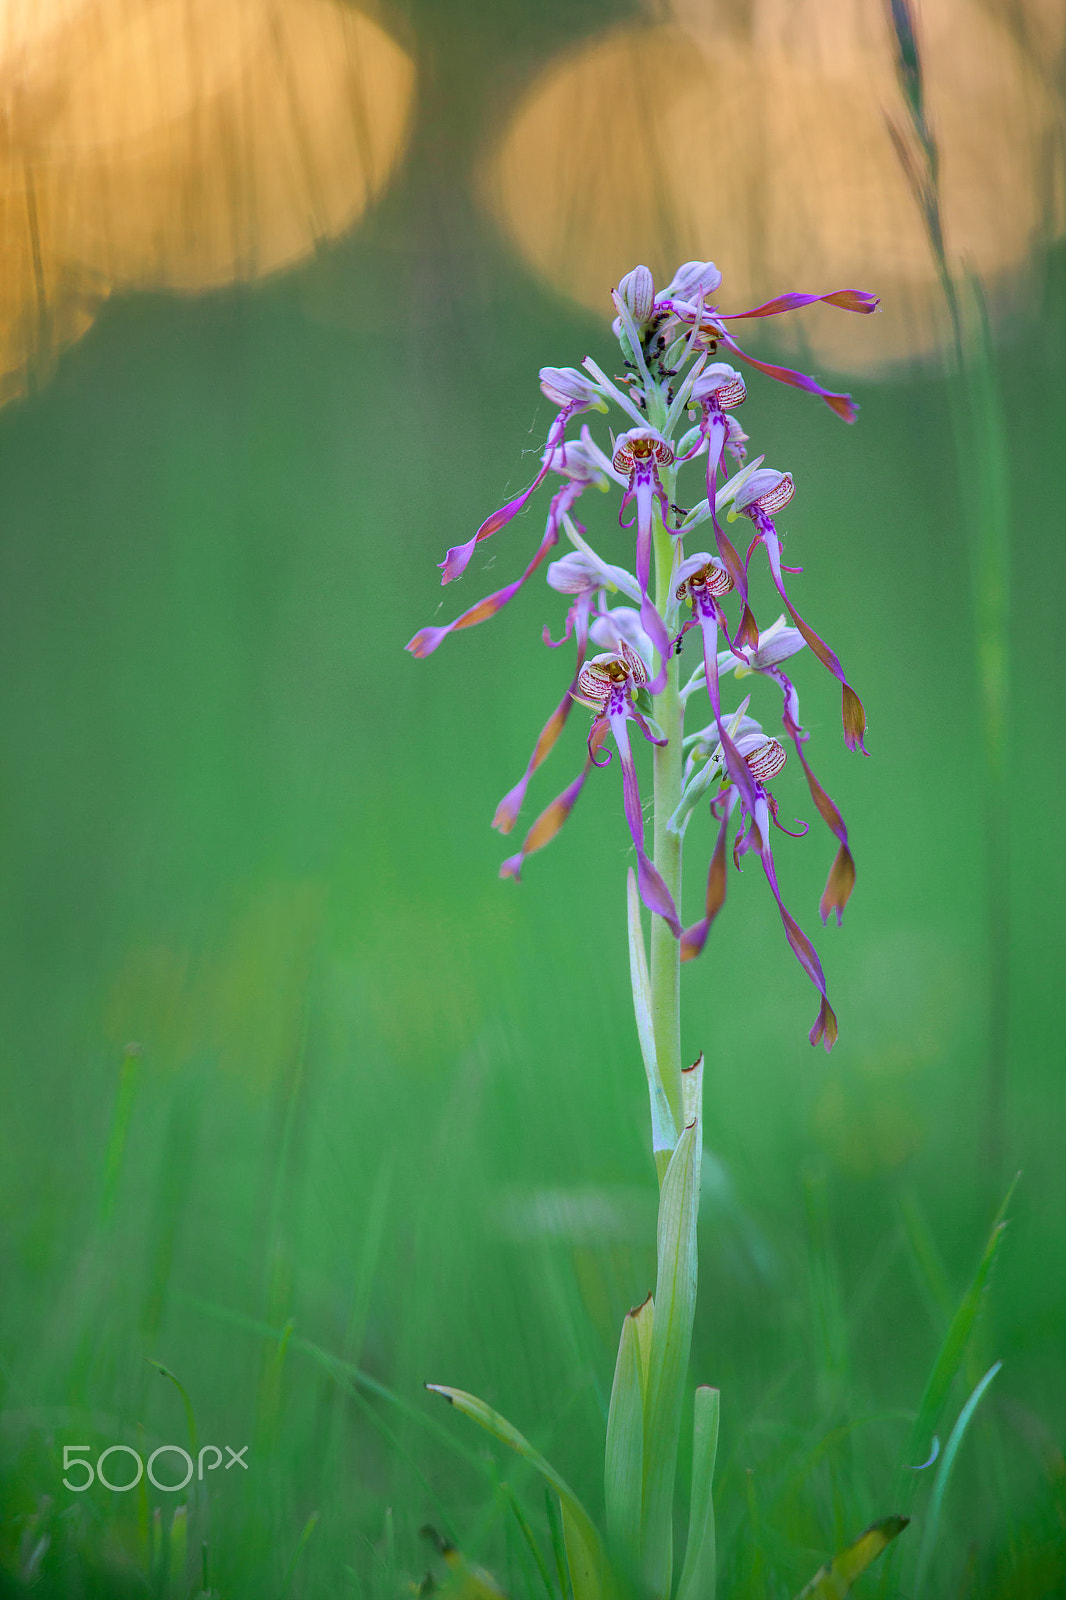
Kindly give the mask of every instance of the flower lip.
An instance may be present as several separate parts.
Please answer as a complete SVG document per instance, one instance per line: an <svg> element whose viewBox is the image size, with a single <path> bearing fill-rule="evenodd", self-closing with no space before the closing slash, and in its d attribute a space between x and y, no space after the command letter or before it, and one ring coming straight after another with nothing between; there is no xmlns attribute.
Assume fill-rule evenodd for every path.
<svg viewBox="0 0 1066 1600"><path fill-rule="evenodd" d="M671 466L674 460L673 450L656 430L649 428L634 428L619 436L615 443L615 449L612 464L617 471L633 473L638 464L652 462L661 466Z"/></svg>
<svg viewBox="0 0 1066 1600"><path fill-rule="evenodd" d="M745 755L745 761L753 777L759 784L765 784L778 775L786 763L787 756L784 746L776 739L770 738Z"/></svg>
<svg viewBox="0 0 1066 1600"><path fill-rule="evenodd" d="M623 686L643 687L649 680L647 668L635 650L621 639L616 649L595 656L584 666L578 676L576 698L595 709L602 710L614 690Z"/></svg>
<svg viewBox="0 0 1066 1600"><path fill-rule="evenodd" d="M746 399L746 386L742 375L726 363L714 363L704 369L692 386L691 398L694 403L707 404L714 400L722 411L733 410Z"/></svg>
<svg viewBox="0 0 1066 1600"><path fill-rule="evenodd" d="M753 474L737 494L734 502L737 510L751 513L755 508L769 515L773 515L791 501L795 493L795 484L790 473L783 473L770 469L761 469Z"/></svg>

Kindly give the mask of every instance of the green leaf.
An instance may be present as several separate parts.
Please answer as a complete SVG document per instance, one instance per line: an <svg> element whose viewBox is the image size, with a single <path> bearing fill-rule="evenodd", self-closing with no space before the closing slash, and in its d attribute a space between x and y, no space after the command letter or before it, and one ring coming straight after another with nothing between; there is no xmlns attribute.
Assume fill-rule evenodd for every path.
<svg viewBox="0 0 1066 1600"><path fill-rule="evenodd" d="M962 1410L942 1454L935 1481L920 1547L915 1585L915 1596L921 1594L936 1542L944 1498L962 1439L985 1392L1003 1364L997 1361L979 1381Z"/></svg>
<svg viewBox="0 0 1066 1600"><path fill-rule="evenodd" d="M575 1600L600 1600L605 1573L602 1547L596 1528L576 1495L557 1471L511 1423L484 1402L465 1391L453 1387L426 1383L426 1388L445 1397L458 1409L526 1460L538 1471L559 1497L562 1511L563 1531Z"/></svg>
<svg viewBox="0 0 1066 1600"><path fill-rule="evenodd" d="M713 1480L718 1438L719 1416L719 1390L701 1385L695 1393L692 1474L689 1523L685 1559L676 1600L715 1600L716 1582L716 1535L713 1502Z"/></svg>
<svg viewBox="0 0 1066 1600"><path fill-rule="evenodd" d="M796 1600L843 1600L859 1577L907 1525L909 1518L891 1515L874 1523L830 1563L822 1568L802 1591Z"/></svg>
<svg viewBox="0 0 1066 1600"><path fill-rule="evenodd" d="M612 1546L617 1547L627 1565L635 1567L639 1564L642 1504L644 1440L643 1431L645 1384L637 1320L641 1307L628 1312L623 1320L608 1414L605 1457L605 1500L608 1538Z"/></svg>
<svg viewBox="0 0 1066 1600"><path fill-rule="evenodd" d="M678 1442L690 1351L697 1282L696 1231L700 1192L701 1126L698 1117L685 1128L674 1151L661 1189L657 1246L658 1268L645 1426L644 1519L644 1575L655 1597L668 1595L672 1566L672 1511Z"/></svg>
<svg viewBox="0 0 1066 1600"><path fill-rule="evenodd" d="M1005 1215L1018 1180L1016 1176L1010 1186L994 1222L986 1247L973 1277L956 1311L935 1362L923 1395L908 1447L907 1462L912 1465L925 1460L929 1453L932 1439L955 1377L961 1368L969 1341L980 1312L994 1262L1006 1228ZM907 1486L913 1490L913 1481Z"/></svg>
<svg viewBox="0 0 1066 1600"><path fill-rule="evenodd" d="M658 1068L651 1004L651 986L640 916L641 905L634 872L630 868L627 881L627 906L631 979L637 1030L647 1078L651 1111L653 1153L661 1183L671 1154L677 1143L677 1130Z"/></svg>
<svg viewBox="0 0 1066 1600"><path fill-rule="evenodd" d="M702 1094L704 1063L704 1057L702 1051L691 1066L682 1070L682 1102L683 1122L687 1126L696 1121L702 1128Z"/></svg>

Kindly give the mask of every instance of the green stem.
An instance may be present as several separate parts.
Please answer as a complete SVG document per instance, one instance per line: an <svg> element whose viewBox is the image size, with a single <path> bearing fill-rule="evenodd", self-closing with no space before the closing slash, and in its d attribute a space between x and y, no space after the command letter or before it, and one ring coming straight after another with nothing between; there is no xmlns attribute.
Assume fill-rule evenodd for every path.
<svg viewBox="0 0 1066 1600"><path fill-rule="evenodd" d="M654 749L654 862L681 913L682 839L667 829L667 823L681 799L683 707L680 697L680 665L675 655L669 662L666 686L654 700L654 715L669 743ZM650 963L651 1005L659 1072L679 1132L683 1125L682 1110L680 1024L680 949L678 941L660 917L652 917ZM669 588L673 567L674 547L656 508L653 535L656 581L655 604L665 617L670 601ZM663 472L663 482L668 501L674 496L674 472Z"/></svg>

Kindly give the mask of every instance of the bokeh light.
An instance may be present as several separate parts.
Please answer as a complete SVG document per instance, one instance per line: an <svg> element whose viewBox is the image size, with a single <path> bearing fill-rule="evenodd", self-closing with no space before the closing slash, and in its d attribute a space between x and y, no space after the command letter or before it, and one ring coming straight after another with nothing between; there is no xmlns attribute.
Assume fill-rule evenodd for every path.
<svg viewBox="0 0 1066 1600"><path fill-rule="evenodd" d="M539 273L601 309L604 286L641 259L667 275L679 258L713 258L724 271L723 303L739 309L787 289L871 288L882 295L886 311L859 338L825 307L773 330L782 339L806 339L823 359L843 369L874 366L934 349L944 336L944 309L923 220L894 146L888 123L907 130L886 10L878 0L757 0L742 11L701 0L677 0L667 23L622 29L551 65L520 107L484 175L488 203ZM919 13L926 98L941 154L941 192L948 256L955 269L980 273L1001 310L1016 306L1025 292L1025 267L1036 245L1062 232L1064 217L1061 108L1052 81L1066 31L1066 11L1034 0L1030 11L992 12L978 0L934 0Z"/></svg>
<svg viewBox="0 0 1066 1600"><path fill-rule="evenodd" d="M0 229L4 289L0 298L0 383L9 395L23 388L27 371L86 330L95 304L115 287L197 291L287 268L353 224L384 185L404 145L414 70L407 53L370 17L335 0L33 0L9 0L0 13L0 87L3 97L3 146L0 155Z"/></svg>

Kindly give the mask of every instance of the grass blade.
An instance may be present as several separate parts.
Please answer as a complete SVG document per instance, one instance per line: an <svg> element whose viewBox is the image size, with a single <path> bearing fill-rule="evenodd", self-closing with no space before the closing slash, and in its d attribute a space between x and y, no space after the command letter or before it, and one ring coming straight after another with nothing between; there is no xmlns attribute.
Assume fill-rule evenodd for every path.
<svg viewBox="0 0 1066 1600"><path fill-rule="evenodd" d="M563 1532L575 1600L599 1600L602 1591L603 1555L599 1536L589 1516L573 1491L557 1471L511 1423L484 1402L465 1391L448 1386L426 1383L426 1388L443 1396L460 1411L531 1464L558 1495L562 1512Z"/></svg>
<svg viewBox="0 0 1066 1600"><path fill-rule="evenodd" d="M694 1408L693 1460L688 1536L684 1563L676 1600L715 1600L716 1584L716 1534L713 1503L713 1481L719 1429L719 1390L701 1385L696 1389Z"/></svg>
<svg viewBox="0 0 1066 1600"><path fill-rule="evenodd" d="M849 1546L818 1572L796 1600L843 1600L859 1577L908 1524L909 1519L901 1516L890 1516L873 1523Z"/></svg>
<svg viewBox="0 0 1066 1600"><path fill-rule="evenodd" d="M936 1542L944 1499L956 1457L964 1435L986 1390L1002 1366L998 1360L981 1378L961 1411L941 1457L932 1493L919 1553L915 1589L915 1597L921 1594Z"/></svg>
<svg viewBox="0 0 1066 1600"><path fill-rule="evenodd" d="M931 1443L955 1377L961 1368L969 1341L980 1312L992 1269L1006 1226L1005 1215L1018 1180L1017 1176L1010 1186L994 1222L983 1254L973 1277L955 1313L939 1352L922 1397L908 1448L907 1461L911 1464L926 1460L930 1453ZM914 1487L912 1481L901 1485L903 1493Z"/></svg>

